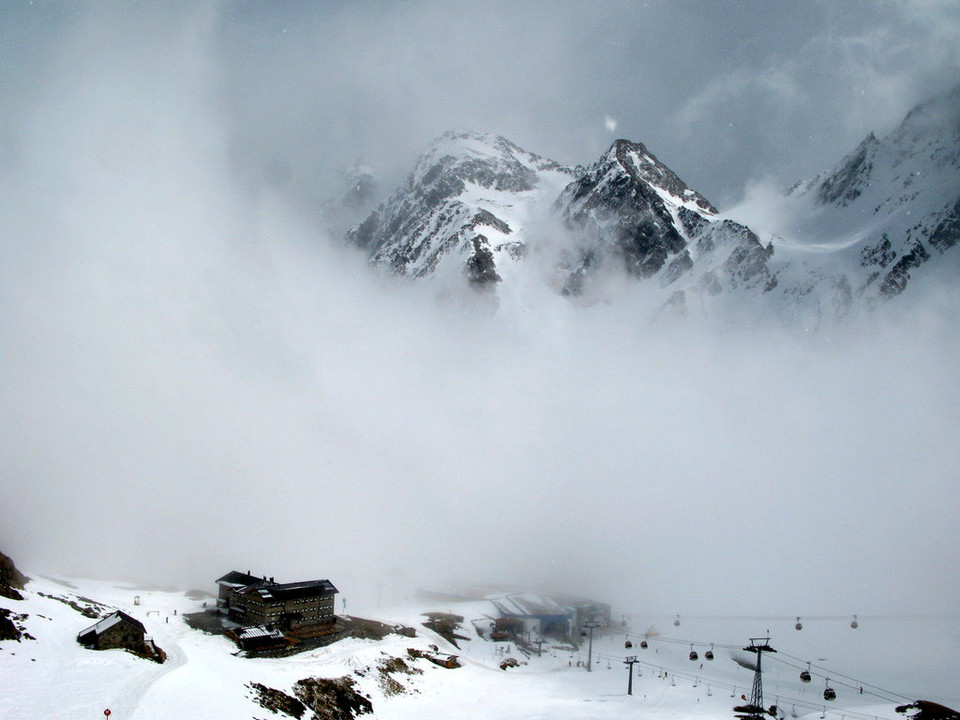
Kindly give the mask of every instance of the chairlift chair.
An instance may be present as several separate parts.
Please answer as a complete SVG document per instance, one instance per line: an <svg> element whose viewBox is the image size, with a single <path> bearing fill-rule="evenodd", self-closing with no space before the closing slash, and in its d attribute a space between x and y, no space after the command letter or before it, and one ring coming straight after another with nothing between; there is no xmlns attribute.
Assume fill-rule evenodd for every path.
<svg viewBox="0 0 960 720"><path fill-rule="evenodd" d="M624 644L624 648L629 649L633 647L633 646L632 642L628 639L627 639Z"/></svg>
<svg viewBox="0 0 960 720"><path fill-rule="evenodd" d="M704 656L706 660L711 661L714 659L713 644L711 644L711 648L705 652Z"/></svg>
<svg viewBox="0 0 960 720"><path fill-rule="evenodd" d="M797 617L797 621L795 625L795 630L800 631L804 628L803 627L800 617Z"/></svg>
<svg viewBox="0 0 960 720"><path fill-rule="evenodd" d="M692 644L691 646L691 651L689 655L689 659L692 661L697 661L699 658L698 653L694 650Z"/></svg>
<svg viewBox="0 0 960 720"><path fill-rule="evenodd" d="M647 649L648 647L648 643L646 640L642 640L644 641L641 641L640 646L641 649Z"/></svg>
<svg viewBox="0 0 960 720"><path fill-rule="evenodd" d="M852 629L856 629L860 626L857 619L857 615L855 614L851 623L850 622L850 626Z"/></svg>

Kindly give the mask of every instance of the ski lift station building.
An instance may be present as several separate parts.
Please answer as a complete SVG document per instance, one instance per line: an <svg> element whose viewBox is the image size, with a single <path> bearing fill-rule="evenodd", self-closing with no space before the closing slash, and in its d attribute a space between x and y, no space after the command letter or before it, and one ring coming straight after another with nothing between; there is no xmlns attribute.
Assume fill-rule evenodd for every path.
<svg viewBox="0 0 960 720"><path fill-rule="evenodd" d="M490 598L501 618L510 618L522 621L524 632L544 636L566 637L579 631L584 623L590 621L598 622L603 626L608 626L610 621L610 606L606 604L563 596L528 593L511 593Z"/></svg>

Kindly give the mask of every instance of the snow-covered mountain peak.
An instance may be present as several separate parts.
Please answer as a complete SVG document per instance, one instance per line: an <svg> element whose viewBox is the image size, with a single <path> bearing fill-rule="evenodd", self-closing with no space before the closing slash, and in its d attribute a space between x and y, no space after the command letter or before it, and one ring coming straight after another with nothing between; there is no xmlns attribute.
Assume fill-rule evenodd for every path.
<svg viewBox="0 0 960 720"><path fill-rule="evenodd" d="M374 264L386 266L401 274L419 277L434 274L465 277L474 286L489 286L501 279L498 269L522 257L525 247L523 228L532 215L549 206L560 191L573 177L573 171L555 162L524 150L501 136L470 132L448 132L433 142L420 158L405 184L348 235L350 241L368 250Z"/></svg>
<svg viewBox="0 0 960 720"><path fill-rule="evenodd" d="M455 191L460 192L464 183L470 182L480 187L504 191L524 191L533 189L538 181L537 172L563 169L558 163L528 152L499 135L473 132L454 132L450 131L434 141L419 160L407 183L408 188L434 186L446 194Z"/></svg>
<svg viewBox="0 0 960 720"><path fill-rule="evenodd" d="M722 216L641 143L617 139L595 163L574 170L527 151L499 135L450 131L430 144L403 186L348 235L352 242L368 251L372 262L411 277L439 276L446 287L466 281L475 288L529 286L524 279L532 274L563 294L579 296L588 302L605 297L605 288L623 287L617 276L648 282L647 297L663 292L664 306L674 315L689 307L704 313L753 303L812 326L825 319L839 320L859 304L869 308L904 291L912 277L928 273L927 263L960 243L960 87L913 109L896 129L881 137L871 133L830 171L794 187L783 201L743 206ZM760 236L740 220L764 229ZM533 251L537 262L522 261Z"/></svg>
<svg viewBox="0 0 960 720"><path fill-rule="evenodd" d="M881 216L896 214L906 204L913 204L920 196L931 203L931 210L955 199L960 192L960 85L950 92L914 107L895 130L878 140L872 132L828 174L818 176L804 186L798 197L811 193L819 206L858 207L858 215L870 214Z"/></svg>
<svg viewBox="0 0 960 720"><path fill-rule="evenodd" d="M939 258L960 242L960 86L909 111L897 128L878 139L872 132L831 171L792 188L781 210L783 225L770 230L790 240L778 244L778 261L773 264L785 296L790 292L799 303L830 304L849 309L858 298L869 307L899 294L940 263ZM843 302L834 302L839 287Z"/></svg>
<svg viewBox="0 0 960 720"><path fill-rule="evenodd" d="M710 214L717 214L716 209L700 194L692 190L669 168L658 160L643 143L636 143L623 139L617 139L604 156L602 161L614 163L636 180L644 182L668 195L674 204Z"/></svg>

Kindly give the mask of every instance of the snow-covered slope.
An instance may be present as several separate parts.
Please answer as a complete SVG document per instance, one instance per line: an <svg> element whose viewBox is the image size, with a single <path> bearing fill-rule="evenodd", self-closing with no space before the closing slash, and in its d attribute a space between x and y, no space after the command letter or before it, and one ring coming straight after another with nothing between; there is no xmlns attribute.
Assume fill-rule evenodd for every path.
<svg viewBox="0 0 960 720"><path fill-rule="evenodd" d="M951 92L914 108L894 131L879 140L872 132L833 169L791 189L770 230L777 233L774 269L782 290L779 299L783 308L816 307L840 317L857 304L872 308L918 284L921 278L935 274L939 266L960 267L955 247L960 240L960 85ZM746 206L730 212L747 217L764 214Z"/></svg>
<svg viewBox="0 0 960 720"><path fill-rule="evenodd" d="M572 171L554 162L525 151L502 137L475 133L447 133L436 141L420 159L404 185L347 236L351 241L369 252L373 263L386 266L399 273L415 277L430 275L449 277L464 275L472 284L484 286L500 281L499 269L505 264L519 261L525 250L525 225L530 218L554 200L562 187L572 179Z"/></svg>
<svg viewBox="0 0 960 720"><path fill-rule="evenodd" d="M741 694L749 694L753 674L734 661L745 638L757 633L757 622L685 619L680 629L664 617L626 616L616 629L598 630L593 639L592 672L586 672L586 644L577 649L555 642L544 643L542 655L479 635L476 628L490 627L491 602L444 603L443 609L463 615L458 648L422 625L424 612L438 608L420 605L375 611L383 622L417 627L417 638L389 635L380 641L351 639L285 658L243 658L228 639L191 629L182 621L184 613L200 610L203 599L194 594L87 580L59 581L35 577L26 587L21 601L0 598L0 607L10 608L29 636L0 642L0 717L5 719L101 717L108 707L113 717L140 720L167 718L285 718L294 716L265 709L259 701L267 690L293 697L300 679L347 677L372 706L371 718L556 718L562 720L593 718L687 719L729 717ZM766 704L779 704L781 718L792 716L818 718L824 709L830 720L897 720L893 702L879 698L873 685L860 695L854 678L864 669L852 662L872 662L896 681L893 690L912 700L918 679L925 686L924 697L951 704L959 691L949 670L957 658L954 643L930 641L931 626L861 619L861 629L838 634L832 622L795 633L792 621L767 621L781 655L765 662ZM162 666L120 650L92 651L79 646L75 635L94 621L80 611L103 614L118 608L140 620L169 658ZM838 699L826 705L819 698L823 688L822 668L813 667L820 686L801 684L795 657L830 657L831 665L844 660L846 675L833 677ZM445 670L416 655L432 647L458 655L463 667ZM702 657L709 645L698 644L700 662L690 662L688 640L716 641L714 662ZM636 656L632 696L628 695L625 656ZM665 633L652 635L649 648L641 649L638 640L658 622ZM519 665L504 672L499 665L509 656ZM930 667L942 668L943 681L929 677ZM870 676L873 682L884 685L889 679Z"/></svg>

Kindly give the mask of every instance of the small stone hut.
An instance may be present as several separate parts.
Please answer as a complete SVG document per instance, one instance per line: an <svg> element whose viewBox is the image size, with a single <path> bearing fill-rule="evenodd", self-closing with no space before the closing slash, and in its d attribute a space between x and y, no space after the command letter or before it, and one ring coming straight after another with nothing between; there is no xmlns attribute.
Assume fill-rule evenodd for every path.
<svg viewBox="0 0 960 720"><path fill-rule="evenodd" d="M152 638L146 635L146 629L140 621L123 612L118 610L82 631L77 635L77 641L89 649L101 650L112 649L124 649L139 655L162 663L166 656L153 642Z"/></svg>

